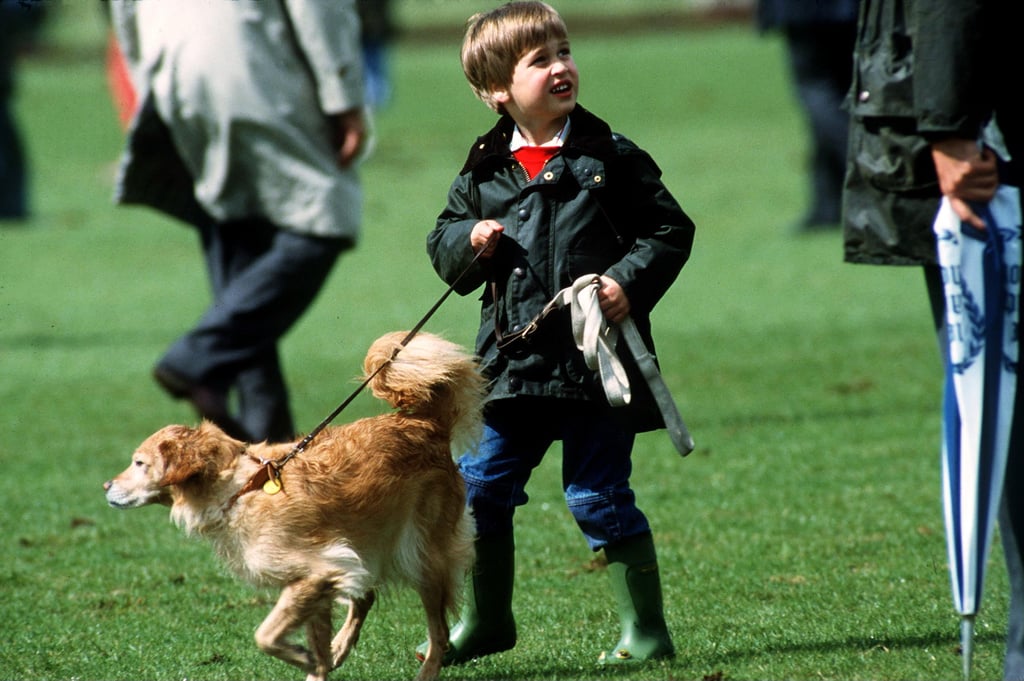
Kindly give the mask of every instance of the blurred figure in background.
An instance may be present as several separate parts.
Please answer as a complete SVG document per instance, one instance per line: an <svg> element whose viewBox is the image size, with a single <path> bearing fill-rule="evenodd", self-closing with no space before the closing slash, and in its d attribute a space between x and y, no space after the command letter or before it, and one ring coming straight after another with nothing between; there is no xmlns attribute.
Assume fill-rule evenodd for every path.
<svg viewBox="0 0 1024 681"><path fill-rule="evenodd" d="M176 2L111 2L113 25L130 70L138 105L129 129L116 195L119 204L145 204L193 225L198 231L212 287L213 301L197 324L170 347L154 368L154 379L173 397L189 401L199 413L241 440L292 440L295 431L277 343L311 305L342 251L354 247L360 233L362 195L354 164L365 140L363 77L359 22L354 0L277 0L191 3L185 13ZM236 407L229 406L229 394L238 399Z"/></svg>
<svg viewBox="0 0 1024 681"><path fill-rule="evenodd" d="M20 132L12 109L15 91L15 70L17 60L22 53L30 48L46 15L45 5L41 2L22 3L11 0L0 0L0 220L23 220L29 216L29 206L28 167Z"/></svg>
<svg viewBox="0 0 1024 681"><path fill-rule="evenodd" d="M392 91L389 69L389 47L396 33L391 10L391 0L356 0L362 28L361 34L365 72L366 96L367 104L374 109L384 108L390 101Z"/></svg>
<svg viewBox="0 0 1024 681"><path fill-rule="evenodd" d="M810 138L809 179L810 205L796 226L797 231L804 232L838 228L840 224L842 188L845 167L849 116L842 106L850 84L852 69L852 55L856 32L857 0L759 0L757 8L757 26L764 31L778 30L784 34L792 79L798 99L806 117Z"/></svg>

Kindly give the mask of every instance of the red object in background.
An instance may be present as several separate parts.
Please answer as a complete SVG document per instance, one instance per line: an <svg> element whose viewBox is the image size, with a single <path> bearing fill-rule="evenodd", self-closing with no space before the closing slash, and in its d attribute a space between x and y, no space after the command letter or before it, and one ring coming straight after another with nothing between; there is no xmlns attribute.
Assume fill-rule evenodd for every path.
<svg viewBox="0 0 1024 681"><path fill-rule="evenodd" d="M127 128L134 115L137 105L136 93L131 82L126 62L113 34L108 37L106 66L108 83L117 112L119 120L123 127Z"/></svg>

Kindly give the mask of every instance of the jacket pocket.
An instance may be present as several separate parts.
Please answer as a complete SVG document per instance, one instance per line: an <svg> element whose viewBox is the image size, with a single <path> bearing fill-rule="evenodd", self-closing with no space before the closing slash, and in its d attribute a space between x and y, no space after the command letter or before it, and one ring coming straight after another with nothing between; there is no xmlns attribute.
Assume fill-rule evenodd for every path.
<svg viewBox="0 0 1024 681"><path fill-rule="evenodd" d="M937 187L937 181L929 143L916 133L912 122L900 119L864 118L858 121L851 127L851 140L850 149L855 151L850 161L855 176L862 178L865 184L883 192L933 195Z"/></svg>

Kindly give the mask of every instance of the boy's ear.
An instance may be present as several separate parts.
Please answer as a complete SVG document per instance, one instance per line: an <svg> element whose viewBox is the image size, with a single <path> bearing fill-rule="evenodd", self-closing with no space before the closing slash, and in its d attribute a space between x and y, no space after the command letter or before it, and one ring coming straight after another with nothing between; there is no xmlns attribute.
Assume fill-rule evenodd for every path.
<svg viewBox="0 0 1024 681"><path fill-rule="evenodd" d="M490 92L489 96L492 101L497 104L504 105L510 101L511 97L509 91L504 89L498 89Z"/></svg>

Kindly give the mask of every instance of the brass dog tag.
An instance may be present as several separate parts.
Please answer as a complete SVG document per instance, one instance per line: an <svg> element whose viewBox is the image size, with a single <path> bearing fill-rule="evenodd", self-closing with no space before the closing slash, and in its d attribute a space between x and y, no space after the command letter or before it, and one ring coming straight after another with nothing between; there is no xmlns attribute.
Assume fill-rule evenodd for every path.
<svg viewBox="0 0 1024 681"><path fill-rule="evenodd" d="M280 474L273 466L270 466L269 477L263 486L263 491L269 495L273 495L282 490L282 484Z"/></svg>

